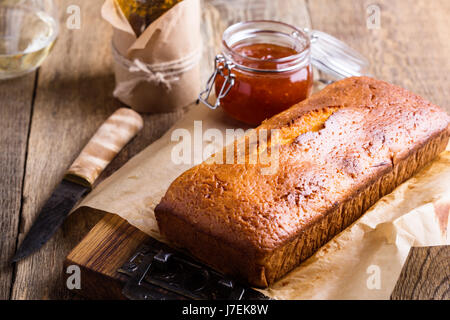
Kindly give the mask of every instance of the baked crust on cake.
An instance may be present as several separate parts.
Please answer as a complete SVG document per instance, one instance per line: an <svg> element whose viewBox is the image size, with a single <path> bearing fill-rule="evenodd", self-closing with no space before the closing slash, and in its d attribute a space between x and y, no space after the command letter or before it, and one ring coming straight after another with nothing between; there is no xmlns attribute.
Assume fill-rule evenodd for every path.
<svg viewBox="0 0 450 320"><path fill-rule="evenodd" d="M367 77L353 77L336 82L308 99L265 121L257 129L278 129L281 135L268 141L268 145L277 145L279 149L278 168L274 174L261 173L261 164L242 163L224 164L205 162L183 173L171 185L155 211L161 233L176 246L187 250L195 257L224 273L258 287L266 287L284 275L310 256L320 247L356 220L375 202L411 176L445 149L450 135L450 117L438 107L402 88Z"/></svg>

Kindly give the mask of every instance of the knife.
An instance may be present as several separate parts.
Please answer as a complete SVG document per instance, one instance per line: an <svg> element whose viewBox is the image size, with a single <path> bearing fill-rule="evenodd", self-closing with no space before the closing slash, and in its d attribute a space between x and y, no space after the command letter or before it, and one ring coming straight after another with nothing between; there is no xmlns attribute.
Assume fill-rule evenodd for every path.
<svg viewBox="0 0 450 320"><path fill-rule="evenodd" d="M16 253L11 262L16 262L36 251L42 247L52 236L61 225L77 202L91 190L96 179L112 160L121 150L143 127L143 120L141 116L133 110L126 108L120 108L113 113L99 128L67 171L62 181L56 188L42 209Z"/></svg>

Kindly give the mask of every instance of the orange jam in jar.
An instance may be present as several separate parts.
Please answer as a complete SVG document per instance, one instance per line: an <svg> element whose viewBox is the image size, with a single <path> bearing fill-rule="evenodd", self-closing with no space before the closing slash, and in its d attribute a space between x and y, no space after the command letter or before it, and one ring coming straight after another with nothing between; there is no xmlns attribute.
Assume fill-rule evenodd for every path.
<svg viewBox="0 0 450 320"><path fill-rule="evenodd" d="M264 120L278 113L307 98L311 92L313 83L312 67L310 61L310 43L309 38L303 31L283 23L271 21L252 21L233 25L226 30L223 37L221 59L216 60L216 67L219 71L215 78L215 90L219 105L232 117L238 120L251 125L258 125Z"/></svg>

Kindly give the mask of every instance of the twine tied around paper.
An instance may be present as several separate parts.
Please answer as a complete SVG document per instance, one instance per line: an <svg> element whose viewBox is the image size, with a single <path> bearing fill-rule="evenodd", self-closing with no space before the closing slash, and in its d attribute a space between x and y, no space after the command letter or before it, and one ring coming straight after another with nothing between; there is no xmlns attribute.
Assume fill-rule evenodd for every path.
<svg viewBox="0 0 450 320"><path fill-rule="evenodd" d="M133 78L127 81L117 83L113 93L114 97L126 97L130 96L137 85L142 82L153 83L157 85L161 85L170 92L172 83L179 80L181 74L193 68L199 61L201 54L201 48L196 50L182 58L166 62L154 64L147 64L138 59L130 60L120 54L113 44L112 47L112 51L114 59L120 66L134 74Z"/></svg>

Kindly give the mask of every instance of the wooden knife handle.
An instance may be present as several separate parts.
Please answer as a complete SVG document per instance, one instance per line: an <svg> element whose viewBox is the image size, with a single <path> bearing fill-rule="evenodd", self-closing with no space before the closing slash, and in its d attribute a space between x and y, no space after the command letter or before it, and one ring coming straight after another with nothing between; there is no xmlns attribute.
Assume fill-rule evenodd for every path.
<svg viewBox="0 0 450 320"><path fill-rule="evenodd" d="M99 128L67 171L65 178L66 179L92 188L95 181L101 173L126 144L143 128L143 120L141 116L133 110L126 108L120 108L113 113Z"/></svg>

